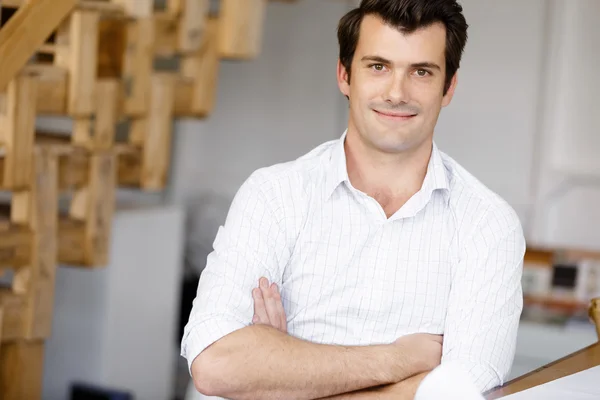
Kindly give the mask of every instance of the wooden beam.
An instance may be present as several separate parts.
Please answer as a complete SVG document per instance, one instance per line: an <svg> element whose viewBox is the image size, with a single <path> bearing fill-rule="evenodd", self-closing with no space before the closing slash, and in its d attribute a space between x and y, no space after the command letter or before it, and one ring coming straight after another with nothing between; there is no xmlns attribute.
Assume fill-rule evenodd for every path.
<svg viewBox="0 0 600 400"><path fill-rule="evenodd" d="M4 106L5 110L0 110L0 139L6 151L4 169L3 186L12 190L29 187L31 183L31 170L36 113L37 91L37 81L35 77L28 74L20 74L9 84Z"/></svg>
<svg viewBox="0 0 600 400"><path fill-rule="evenodd" d="M0 91L4 90L9 82L15 77L18 72L27 62L31 56L46 40L59 24L73 9L78 0L39 0L27 2L19 8L0 31Z"/></svg>
<svg viewBox="0 0 600 400"><path fill-rule="evenodd" d="M15 342L3 343L0 352L0 391L3 400L41 399L42 395L44 348L44 341L31 341L19 340Z"/></svg>
<svg viewBox="0 0 600 400"><path fill-rule="evenodd" d="M154 58L153 54L154 38L154 22L153 18L147 18L127 22L127 42L124 63L123 81L124 99L124 114L132 117L145 115L148 111L150 91L150 84Z"/></svg>
<svg viewBox="0 0 600 400"><path fill-rule="evenodd" d="M120 18L101 18L99 22L98 45L98 78L120 78L123 74L124 57L126 49L127 37L127 20Z"/></svg>
<svg viewBox="0 0 600 400"><path fill-rule="evenodd" d="M207 23L201 46L198 51L190 55L186 55L182 58L181 73L184 79L191 80L191 90L190 99L185 99L191 112L187 116L205 117L212 113L216 101L220 62L218 48L218 30L219 22L217 18L210 18ZM187 84L184 80L180 80L177 86L177 91L183 91L178 94L187 97L185 93ZM177 94L175 108L181 107L181 103L177 101Z"/></svg>
<svg viewBox="0 0 600 400"><path fill-rule="evenodd" d="M147 120L146 130L142 148L142 172L141 187L145 190L162 190L166 185L170 163L171 149L174 99L175 97L175 77L173 74L163 73L154 75L152 81L151 104Z"/></svg>
<svg viewBox="0 0 600 400"><path fill-rule="evenodd" d="M178 0L174 2L173 1L167 2L168 11L172 11L176 10L178 14L178 51L183 54L196 52L201 46L205 28L205 22L209 12L210 4L210 0ZM175 3L179 4L173 5Z"/></svg>
<svg viewBox="0 0 600 400"><path fill-rule="evenodd" d="M34 160L34 169L33 173L34 183L32 190L22 193L17 199L13 198L12 208L28 211L13 212L11 216L14 223L28 226L34 232L30 266L16 271L13 283L13 290L17 293L23 294L25 298L25 321L25 339L43 339L49 337L51 333L53 309L54 305L54 288L57 258L57 247L58 183L58 161L56 155L44 148L37 148Z"/></svg>
<svg viewBox="0 0 600 400"><path fill-rule="evenodd" d="M128 145L117 145L116 147L118 163L118 180L119 186L136 187L140 187L141 177L142 154L140 149L134 146Z"/></svg>
<svg viewBox="0 0 600 400"><path fill-rule="evenodd" d="M31 253L33 245L33 235L30 229L26 227L12 225L7 229L0 230L0 267L10 267L14 269L19 269L31 264Z"/></svg>
<svg viewBox="0 0 600 400"><path fill-rule="evenodd" d="M107 264L110 242L110 236L114 209L116 177L116 155L112 152L99 152L90 154L90 164L88 185L75 192L69 213L71 218L82 221L85 225L83 248L85 265L101 266Z"/></svg>
<svg viewBox="0 0 600 400"><path fill-rule="evenodd" d="M267 0L220 0L219 48L220 56L227 59L251 59L256 57L260 53L262 46L262 39Z"/></svg>
<svg viewBox="0 0 600 400"><path fill-rule="evenodd" d="M94 111L95 85L97 74L98 63L97 59L98 53L99 13L95 11L83 10L75 10L60 27L56 36L56 53L54 62L57 66L65 68L69 73L67 108L69 116L82 117L91 115Z"/></svg>
<svg viewBox="0 0 600 400"><path fill-rule="evenodd" d="M178 18L170 13L162 12L158 12L153 15L154 34L155 38L153 45L153 52L155 56L167 58L175 56L177 54L178 42Z"/></svg>
<svg viewBox="0 0 600 400"><path fill-rule="evenodd" d="M141 18L147 18L151 16L153 10L154 0L112 0L113 3L120 6L124 8L125 12L127 15L136 19Z"/></svg>
<svg viewBox="0 0 600 400"><path fill-rule="evenodd" d="M23 295L16 294L11 288L0 288L0 303L3 311L1 331L2 341L5 342L17 339L23 338L25 325L24 322L25 314L23 311L25 308L25 300ZM2 349L0 349L0 354L2 353Z"/></svg>
<svg viewBox="0 0 600 400"><path fill-rule="evenodd" d="M68 73L67 69L51 65L39 65L29 65L23 68L23 73L32 74L36 76L38 89L37 90L36 110L38 115L67 115L67 97Z"/></svg>
<svg viewBox="0 0 600 400"><path fill-rule="evenodd" d="M114 142L116 130L120 82L116 79L107 78L98 81L96 85L95 96L95 112L92 118L79 118L74 120L74 131L72 137L72 142L76 145L80 146L92 151L101 150L107 150L111 148Z"/></svg>
<svg viewBox="0 0 600 400"><path fill-rule="evenodd" d="M63 265L82 266L86 266L87 262L85 252L85 227L84 222L75 220L71 218L63 217L59 219L58 250L58 259Z"/></svg>

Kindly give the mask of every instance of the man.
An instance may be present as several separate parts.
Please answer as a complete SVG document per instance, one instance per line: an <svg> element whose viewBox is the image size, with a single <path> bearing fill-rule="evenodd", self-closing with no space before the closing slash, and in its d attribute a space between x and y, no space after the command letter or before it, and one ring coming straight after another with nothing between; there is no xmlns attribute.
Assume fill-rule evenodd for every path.
<svg viewBox="0 0 600 400"><path fill-rule="evenodd" d="M412 399L425 376L440 364L467 371L480 392L503 383L512 365L519 317L522 309L521 272L525 244L519 220L511 207L435 146L432 135L441 109L450 103L457 84L457 72L467 37L467 24L456 0L363 0L360 6L343 17L338 28L340 51L337 74L340 91L349 99L350 113L347 129L339 140L324 143L299 159L255 171L240 188L233 201L224 226L220 228L201 280L182 344L182 355L187 358L197 390L206 395L235 399L266 399L375 398Z"/></svg>

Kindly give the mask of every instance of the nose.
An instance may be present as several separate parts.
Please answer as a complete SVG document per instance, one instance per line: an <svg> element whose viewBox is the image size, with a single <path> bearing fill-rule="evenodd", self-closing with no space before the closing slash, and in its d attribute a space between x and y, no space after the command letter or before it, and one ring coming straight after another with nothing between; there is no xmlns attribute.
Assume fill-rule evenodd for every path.
<svg viewBox="0 0 600 400"><path fill-rule="evenodd" d="M385 94L385 100L390 104L394 105L408 102L408 84L407 79L403 73L399 72L395 72L391 77L386 90Z"/></svg>

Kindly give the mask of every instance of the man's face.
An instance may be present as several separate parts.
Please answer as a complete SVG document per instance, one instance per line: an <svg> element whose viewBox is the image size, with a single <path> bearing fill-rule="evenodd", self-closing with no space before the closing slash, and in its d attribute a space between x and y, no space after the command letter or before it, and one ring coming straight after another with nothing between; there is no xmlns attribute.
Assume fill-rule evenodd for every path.
<svg viewBox="0 0 600 400"><path fill-rule="evenodd" d="M454 76L451 87L444 96L443 92L445 80L445 50L446 34L443 24L435 24L405 35L393 27L386 25L378 16L369 16L364 17L360 30L360 36L352 63L350 84L345 68L338 62L338 83L343 94L349 97L350 107L349 130L354 130L366 146L388 153L397 153L417 148L431 139L441 108L449 104L453 94L456 81Z"/></svg>

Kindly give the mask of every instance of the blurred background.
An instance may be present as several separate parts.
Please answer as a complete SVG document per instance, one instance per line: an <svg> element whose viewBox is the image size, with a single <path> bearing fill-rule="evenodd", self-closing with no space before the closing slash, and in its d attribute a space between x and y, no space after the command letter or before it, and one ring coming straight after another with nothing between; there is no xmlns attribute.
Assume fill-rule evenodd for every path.
<svg viewBox="0 0 600 400"><path fill-rule="evenodd" d="M213 1L204 9L199 2L159 1L146 10L143 1L98 1L102 5L66 6L61 17L57 0L43 21L60 21L46 29L50 32L77 9L86 11L64 29L26 55L36 54L36 65L51 65L53 70L30 69L41 78L34 116L35 146L46 155L31 170L39 185L42 165L54 165L59 181L56 271L44 275L43 268L17 269L4 255L4 324L16 322L11 303L41 288L49 293L29 301L47 308L42 317L34 310L31 318L46 318L46 328L35 334L20 326L12 333L4 325L0 351L4 370L26 372L38 364L39 393L43 399L60 400L92 388L128 393L136 399L184 399L189 377L185 360L178 356L181 336L212 241L238 187L255 169L299 157L321 143L341 136L347 124L347 101L338 91L335 75L337 52L336 27L341 16L359 2L355 0L239 1ZM469 27L469 39L459 72L459 83L452 104L443 110L436 131L436 144L515 208L524 227L528 244L523 280L525 303L512 377L516 377L598 341L587 315L587 303L600 293L600 195L600 117L594 95L600 90L600 78L597 74L600 4L597 0L461 0ZM112 15L127 21L126 38L115 33L100 35L99 53L137 51L130 38L136 37L138 49L144 38L144 25L130 26L133 21L158 18L154 40L163 44L152 70L179 74L174 84L162 75L152 75L150 89L137 91L136 79L149 74L137 61L98 57L96 101L86 108L85 71L85 56L95 56L76 33L87 26L92 11L100 14L100 26ZM16 80L20 47L4 46L10 38L7 28L26 2L4 0L0 33L0 75L10 70L2 105L5 118L25 118L10 103L26 107L27 84ZM17 185L20 164L8 158L18 141L6 133L9 125L2 125L8 150L3 168L6 203L12 204L5 231L21 223L33 232L34 248L40 225L20 216L22 193L47 193L25 178ZM234 25L253 24L253 42L240 50L241 33L213 48L192 34L196 28L209 33L208 25L186 18L191 11L216 15L228 12ZM177 24L191 25L188 43L180 37L172 52L166 41L180 32ZM115 119L114 139L101 142L102 121L109 121ZM51 277L40 286L22 286L31 277ZM92 175L107 168L118 175L112 180ZM88 175L87 183L79 183L77 170L82 165ZM110 81L125 85L125 104L118 100L121 88ZM97 250L99 236L106 240L104 252ZM55 203L43 197L33 208ZM68 70L68 86L60 87L66 81L58 67ZM20 265L35 265L36 254ZM33 353L28 350L32 339L39 345ZM116 164L102 161L108 151ZM213 94L209 99L196 97L207 91ZM214 63L208 65L202 60L212 55Z"/></svg>

